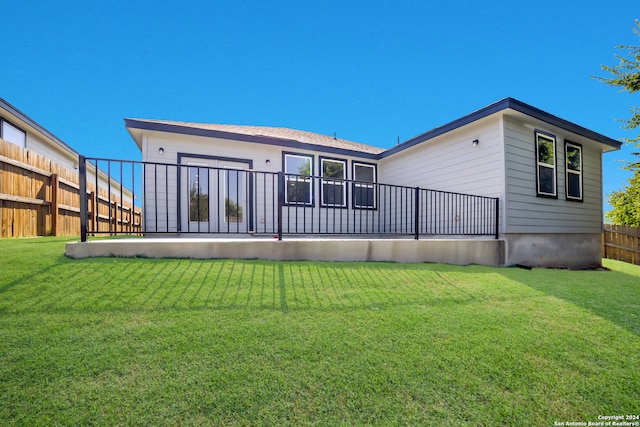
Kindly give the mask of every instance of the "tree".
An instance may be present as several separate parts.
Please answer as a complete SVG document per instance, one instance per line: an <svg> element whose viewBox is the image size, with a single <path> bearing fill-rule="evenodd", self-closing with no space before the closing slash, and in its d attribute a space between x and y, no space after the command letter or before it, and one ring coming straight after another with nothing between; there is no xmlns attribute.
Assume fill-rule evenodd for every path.
<svg viewBox="0 0 640 427"><path fill-rule="evenodd" d="M605 214L606 219L614 224L621 225L640 227L640 174L637 170L632 177L628 181L628 185L621 190L612 192L609 196L609 202L613 209Z"/></svg>
<svg viewBox="0 0 640 427"><path fill-rule="evenodd" d="M605 217L614 224L640 227L640 161L631 161L624 167L634 173L622 190L612 192L609 196L609 202L614 209L606 213ZM615 67L603 65L602 69L610 73L613 77L597 77L598 80L627 92L632 93L640 91L640 46L621 45L616 48L628 51L628 57L620 55L614 55L619 62ZM640 127L640 108L631 106L631 118L625 121L623 128L631 130ZM633 138L626 138L627 142L640 146L640 134ZM634 32L640 37L640 21L636 19ZM632 153L638 157L640 153Z"/></svg>
<svg viewBox="0 0 640 427"><path fill-rule="evenodd" d="M636 46L620 45L615 48L628 50L629 57L625 57L620 55L614 55L619 60L619 64L614 67L603 65L602 69L610 73L614 76L607 78L601 77L597 77L597 79L609 85L621 88L622 91L626 91L633 93L640 91L640 46ZM626 121L625 129L634 129L640 126L640 108L636 107L631 107L632 117ZM640 36L640 20L635 20L636 27L633 32ZM640 143L640 133L637 137L628 139L626 141L637 144Z"/></svg>
<svg viewBox="0 0 640 427"><path fill-rule="evenodd" d="M241 223L243 220L243 210L241 205L234 201L228 198L225 198L225 215L228 222Z"/></svg>
<svg viewBox="0 0 640 427"><path fill-rule="evenodd" d="M189 219L190 221L207 222L209 219L209 194L201 192L196 183L190 188Z"/></svg>

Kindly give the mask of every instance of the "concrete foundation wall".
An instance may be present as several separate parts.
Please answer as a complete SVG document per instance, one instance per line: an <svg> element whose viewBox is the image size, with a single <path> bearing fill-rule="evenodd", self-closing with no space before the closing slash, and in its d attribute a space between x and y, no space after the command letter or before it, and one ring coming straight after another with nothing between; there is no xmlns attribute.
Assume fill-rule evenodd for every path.
<svg viewBox="0 0 640 427"><path fill-rule="evenodd" d="M462 265L475 264L493 266L504 266L505 244L503 240L487 239L441 239L416 240L402 239L376 239L372 240L356 239L351 240L327 239L272 240L179 238L177 239L130 239L93 241L81 243L69 243L66 247L66 255L72 258L80 258L104 256L166 258L200 258L207 259L220 258L243 259L340 261L387 261L413 263L430 262Z"/></svg>
<svg viewBox="0 0 640 427"><path fill-rule="evenodd" d="M602 234L589 233L591 234L505 234L503 237L506 242L506 265L513 265L518 264L537 267L575 267L600 266L602 257Z"/></svg>

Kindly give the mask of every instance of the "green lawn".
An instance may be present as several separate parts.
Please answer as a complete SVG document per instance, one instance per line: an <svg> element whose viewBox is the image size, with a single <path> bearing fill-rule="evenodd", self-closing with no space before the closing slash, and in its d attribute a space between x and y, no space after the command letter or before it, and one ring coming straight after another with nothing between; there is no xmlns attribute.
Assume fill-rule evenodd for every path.
<svg viewBox="0 0 640 427"><path fill-rule="evenodd" d="M64 257L64 238L0 240L0 425L518 425L551 426L556 422L596 422L599 415L640 415L640 267L606 260L611 271L578 271L503 269L474 266L462 267L431 264L285 262L210 260L97 259L71 260Z"/></svg>

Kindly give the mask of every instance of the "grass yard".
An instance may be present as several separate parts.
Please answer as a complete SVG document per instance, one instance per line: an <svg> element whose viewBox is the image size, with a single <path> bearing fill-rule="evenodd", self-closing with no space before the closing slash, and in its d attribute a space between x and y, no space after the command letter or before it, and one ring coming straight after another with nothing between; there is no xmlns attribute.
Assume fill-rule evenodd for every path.
<svg viewBox="0 0 640 427"><path fill-rule="evenodd" d="M71 260L63 257L65 238L0 239L0 425L470 425L549 426L564 422L598 422L598 415L640 415L640 267L606 260L611 271L578 271L503 269L474 266L462 267L431 264L281 262L214 260L93 259Z"/></svg>

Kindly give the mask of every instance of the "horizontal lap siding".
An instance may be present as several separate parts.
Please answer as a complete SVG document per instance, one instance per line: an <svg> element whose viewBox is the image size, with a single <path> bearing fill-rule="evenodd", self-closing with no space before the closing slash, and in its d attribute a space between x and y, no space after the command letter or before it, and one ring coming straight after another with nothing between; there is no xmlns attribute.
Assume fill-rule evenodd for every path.
<svg viewBox="0 0 640 427"><path fill-rule="evenodd" d="M497 118L482 120L433 139L424 142L384 159L380 163L380 182L401 185L493 197L499 197L502 189L503 166L499 122ZM471 142L478 138L479 144L475 147Z"/></svg>
<svg viewBox="0 0 640 427"><path fill-rule="evenodd" d="M602 201L601 178L601 153L598 148L592 146L557 129L542 128L540 129L555 135L557 160L556 174L558 199L538 197L536 193L536 169L534 128L526 127L513 119L505 118L506 172L507 192L506 190L507 208L506 233L600 233L602 218L601 207ZM582 144L583 153L583 202L578 202L566 200L565 178L565 157L564 150L565 138L572 142Z"/></svg>
<svg viewBox="0 0 640 427"><path fill-rule="evenodd" d="M63 152L52 147L50 143L45 142L31 133L27 133L27 137L26 148L34 151L55 162L65 168L73 170L78 168L78 157L71 153L67 152Z"/></svg>

